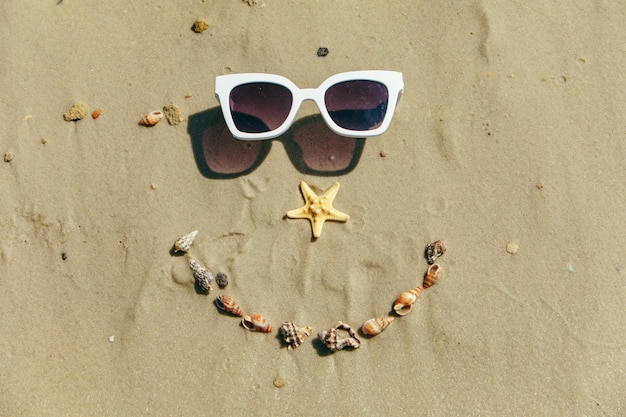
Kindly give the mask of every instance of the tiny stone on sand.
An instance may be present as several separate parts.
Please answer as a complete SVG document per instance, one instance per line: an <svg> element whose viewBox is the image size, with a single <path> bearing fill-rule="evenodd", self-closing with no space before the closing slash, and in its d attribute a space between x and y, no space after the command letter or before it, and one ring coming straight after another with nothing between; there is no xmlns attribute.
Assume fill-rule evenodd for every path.
<svg viewBox="0 0 626 417"><path fill-rule="evenodd" d="M4 161L6 162L10 162L13 158L14 157L12 153L10 152L6 152L4 155Z"/></svg>
<svg viewBox="0 0 626 417"><path fill-rule="evenodd" d="M174 103L163 107L163 112L167 120L170 125L176 125L181 124L184 120L182 113L178 107Z"/></svg>
<svg viewBox="0 0 626 417"><path fill-rule="evenodd" d="M201 18L197 18L193 26L193 31L197 33L201 33L208 29L209 28L209 24L205 19Z"/></svg>
<svg viewBox="0 0 626 417"><path fill-rule="evenodd" d="M510 242L506 244L506 252L508 252L510 254L514 254L518 252L519 247L517 244Z"/></svg>
<svg viewBox="0 0 626 417"><path fill-rule="evenodd" d="M85 118L88 112L87 106L80 102L75 102L72 106L68 112L64 113L63 117L65 121L76 121L81 120Z"/></svg>
<svg viewBox="0 0 626 417"><path fill-rule="evenodd" d="M274 379L273 384L276 388L281 388L285 386L286 384L286 378L284 377L278 377Z"/></svg>

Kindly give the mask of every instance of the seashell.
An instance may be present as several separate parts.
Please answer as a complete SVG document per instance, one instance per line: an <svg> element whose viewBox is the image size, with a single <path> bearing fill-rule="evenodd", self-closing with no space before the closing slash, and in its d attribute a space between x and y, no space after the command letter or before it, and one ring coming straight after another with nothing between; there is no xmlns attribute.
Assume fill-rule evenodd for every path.
<svg viewBox="0 0 626 417"><path fill-rule="evenodd" d="M368 320L362 325L361 329L363 333L369 335L374 336L379 334L387 328L396 318L389 316L382 318L375 318Z"/></svg>
<svg viewBox="0 0 626 417"><path fill-rule="evenodd" d="M180 252L188 252L190 247L197 235L199 231L195 230L191 232L182 236L175 242L174 247L175 251Z"/></svg>
<svg viewBox="0 0 626 417"><path fill-rule="evenodd" d="M160 111L152 111L146 115L140 120L139 124L141 124L145 126L153 126L157 124L163 117L163 113Z"/></svg>
<svg viewBox="0 0 626 417"><path fill-rule="evenodd" d="M349 325L339 322L339 324L333 328L318 333L318 339L322 341L332 353L347 347L350 347L354 349L359 349L361 342L357 337L355 332ZM348 337L342 337L339 332L340 330L348 332Z"/></svg>
<svg viewBox="0 0 626 417"><path fill-rule="evenodd" d="M288 349L295 349L303 343L304 338L308 337L312 333L312 328L308 326L302 328L298 326L291 322L286 322L281 326L280 331L285 341L288 345Z"/></svg>
<svg viewBox="0 0 626 417"><path fill-rule="evenodd" d="M400 316L404 316L408 314L412 309L413 304L415 303L420 294L424 287L418 286L413 289L406 292L400 294L394 303L393 309L396 314Z"/></svg>
<svg viewBox="0 0 626 417"><path fill-rule="evenodd" d="M221 295L215 298L215 302L216 306L220 309L224 311L239 317L244 317L244 314L241 308L230 296L226 295Z"/></svg>
<svg viewBox="0 0 626 417"><path fill-rule="evenodd" d="M257 331L265 333L269 333L273 331L273 328L265 318L259 314L253 314L248 316L248 315L244 316L242 322L242 326L248 330L253 331Z"/></svg>
<svg viewBox="0 0 626 417"><path fill-rule="evenodd" d="M94 120L98 118L99 117L101 113L101 109L99 107L92 112L92 117Z"/></svg>
<svg viewBox="0 0 626 417"><path fill-rule="evenodd" d="M225 273L221 272L218 272L215 278L217 283L220 288L220 289L224 289L228 284L228 277Z"/></svg>
<svg viewBox="0 0 626 417"><path fill-rule="evenodd" d="M438 240L434 242L427 245L425 252L426 257L429 264L434 264L437 258L441 256L445 253L446 249L444 242L442 240Z"/></svg>
<svg viewBox="0 0 626 417"><path fill-rule="evenodd" d="M423 287L424 289L428 288L437 283L441 276L442 270L441 266L438 264L432 264L428 269L425 275L423 283Z"/></svg>
<svg viewBox="0 0 626 417"><path fill-rule="evenodd" d="M189 265L192 271L193 271L193 275L197 284L200 289L208 294L212 290L211 283L213 279L212 273L205 268L202 264L193 258L189 256Z"/></svg>

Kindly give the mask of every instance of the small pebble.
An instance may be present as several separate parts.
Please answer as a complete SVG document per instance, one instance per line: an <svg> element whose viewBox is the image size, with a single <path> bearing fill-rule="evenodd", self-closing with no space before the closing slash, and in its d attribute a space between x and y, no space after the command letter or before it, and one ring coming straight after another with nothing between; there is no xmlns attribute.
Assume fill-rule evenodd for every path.
<svg viewBox="0 0 626 417"><path fill-rule="evenodd" d="M63 261L67 260L67 254L66 252L62 252L61 256L62 260L65 260Z"/></svg>
<svg viewBox="0 0 626 417"><path fill-rule="evenodd" d="M381 150L379 154L381 158L382 156L383 158L387 156L388 155L386 151L385 150Z"/></svg>
<svg viewBox="0 0 626 417"><path fill-rule="evenodd" d="M181 124L184 120L182 113L178 107L174 103L163 107L163 113L167 120L170 125L176 125Z"/></svg>
<svg viewBox="0 0 626 417"><path fill-rule="evenodd" d="M224 289L228 284L228 278L227 274L223 273L224 272L220 272L216 275L215 279L219 287L219 288Z"/></svg>
<svg viewBox="0 0 626 417"><path fill-rule="evenodd" d="M201 33L208 29L209 28L209 24L206 20L202 18L198 18L195 22L193 26L193 31L197 33Z"/></svg>
<svg viewBox="0 0 626 417"><path fill-rule="evenodd" d="M285 386L286 384L286 378L284 377L278 377L274 379L273 384L276 388L281 388Z"/></svg>
<svg viewBox="0 0 626 417"><path fill-rule="evenodd" d="M574 266L571 264L567 264L566 267L567 271L571 273L574 272Z"/></svg>
<svg viewBox="0 0 626 417"><path fill-rule="evenodd" d="M113 343L115 341L115 337L114 335L110 335L108 339L110 343Z"/></svg>
<svg viewBox="0 0 626 417"><path fill-rule="evenodd" d="M320 57L324 57L328 55L329 51L329 49L325 47L319 47L317 51L317 56Z"/></svg>
<svg viewBox="0 0 626 417"><path fill-rule="evenodd" d="M47 139L46 138L42 138L41 141L41 143L45 145L47 143Z"/></svg>
<svg viewBox="0 0 626 417"><path fill-rule="evenodd" d="M12 153L10 152L6 152L4 155L4 161L6 162L10 162L13 158L14 157Z"/></svg>
<svg viewBox="0 0 626 417"><path fill-rule="evenodd" d="M542 182L538 182L536 185L536 187L539 191L540 190L544 188L544 184Z"/></svg>
<svg viewBox="0 0 626 417"><path fill-rule="evenodd" d="M519 247L517 244L510 242L506 244L506 252L508 252L510 254L514 254L518 252Z"/></svg>
<svg viewBox="0 0 626 417"><path fill-rule="evenodd" d="M155 183L151 183L150 186L151 189L154 190L158 187L156 185Z"/></svg>
<svg viewBox="0 0 626 417"><path fill-rule="evenodd" d="M64 113L63 117L65 121L76 121L81 120L85 118L88 112L87 106L80 102L75 102L72 106L68 112Z"/></svg>

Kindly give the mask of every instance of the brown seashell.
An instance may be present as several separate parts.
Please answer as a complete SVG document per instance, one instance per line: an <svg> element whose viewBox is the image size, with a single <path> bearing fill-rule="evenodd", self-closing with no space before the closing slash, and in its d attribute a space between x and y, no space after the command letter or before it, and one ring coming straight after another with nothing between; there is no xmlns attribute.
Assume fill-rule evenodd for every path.
<svg viewBox="0 0 626 417"><path fill-rule="evenodd" d="M363 333L369 335L374 336L379 334L383 331L393 322L395 318L391 316L381 318L375 318L368 320L362 325L361 329Z"/></svg>
<svg viewBox="0 0 626 417"><path fill-rule="evenodd" d="M425 274L423 285L424 289L428 288L437 283L441 276L442 270L441 266L438 264L434 264L430 266Z"/></svg>
<svg viewBox="0 0 626 417"><path fill-rule="evenodd" d="M191 232L184 235L177 239L174 245L175 251L180 252L188 252L188 251L199 231L195 230Z"/></svg>
<svg viewBox="0 0 626 417"><path fill-rule="evenodd" d="M92 112L92 117L94 120L98 118L99 117L101 113L101 109L99 107Z"/></svg>
<svg viewBox="0 0 626 417"><path fill-rule="evenodd" d="M304 339L310 335L313 329L309 326L301 328L291 322L286 322L281 326L280 331L285 341L288 345L288 349L294 349L301 345Z"/></svg>
<svg viewBox="0 0 626 417"><path fill-rule="evenodd" d="M265 333L269 333L273 331L273 328L265 318L259 314L253 314L248 316L248 315L244 316L242 322L242 326L248 330L253 331L257 331Z"/></svg>
<svg viewBox="0 0 626 417"><path fill-rule="evenodd" d="M215 303L218 308L224 311L239 317L244 317L244 314L241 308L230 296L226 295L220 295L215 299Z"/></svg>
<svg viewBox="0 0 626 417"><path fill-rule="evenodd" d="M149 113L142 118L139 123L145 126L153 126L157 124L163 117L163 113L160 111L154 111L150 113Z"/></svg>
<svg viewBox="0 0 626 417"><path fill-rule="evenodd" d="M412 309L413 304L415 303L420 294L424 287L418 286L413 289L406 292L400 294L394 303L393 309L396 314L400 316L404 316L408 314Z"/></svg>
<svg viewBox="0 0 626 417"><path fill-rule="evenodd" d="M444 242L442 240L438 240L434 242L427 245L425 252L426 257L429 264L434 264L437 258L441 256L445 253L446 249Z"/></svg>
<svg viewBox="0 0 626 417"><path fill-rule="evenodd" d="M349 325L339 322L339 324L333 328L318 333L318 339L324 343L331 352L335 352L343 349L347 347L350 347L354 349L359 349L361 342L357 337L355 332ZM341 330L348 333L348 337L344 337L338 332Z"/></svg>

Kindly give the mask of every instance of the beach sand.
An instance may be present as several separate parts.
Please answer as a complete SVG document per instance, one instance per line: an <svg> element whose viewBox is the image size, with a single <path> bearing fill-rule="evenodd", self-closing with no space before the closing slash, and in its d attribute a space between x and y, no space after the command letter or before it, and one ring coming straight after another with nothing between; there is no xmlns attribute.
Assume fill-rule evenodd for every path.
<svg viewBox="0 0 626 417"><path fill-rule="evenodd" d="M0 416L200 416L204 415L257 416L626 416L626 191L626 31L626 7L620 1L518 2L481 1L449 2L312 1L296 2L262 0L254 6L242 1L5 0L0 7L0 165ZM287 139L274 140L262 163L242 175L214 175L203 129L225 130L213 89L217 74L264 71L285 76L301 87L315 87L334 73L363 69L402 71L405 89L389 129L381 136L358 141L360 154L350 168L330 176L301 169ZM421 284L425 269L424 246L440 238L446 242L441 281L421 295L410 315L396 319L382 335L363 339L360 349L329 353L314 336L342 321L356 328L369 318L387 315L397 294ZM319 239L312 241L309 221L284 218L286 212L304 205L298 184L304 180L320 193L340 182L334 207L351 216L347 223L327 222ZM227 272L231 284L207 295L198 294L185 258L171 253L174 240L193 229L200 231L190 253L214 272ZM270 334L247 332L236 318L219 313L212 301L219 294L231 294L247 312L262 313L276 329ZM181 125L138 126L140 118L173 102L186 116ZM296 350L287 350L276 330L285 321L313 327L313 334ZM75 101L87 105L88 117L74 123L62 119ZM303 103L297 120L315 120L315 104ZM191 29L197 18L205 18L210 28L199 34ZM103 109L97 121L89 116L95 108ZM328 47L328 56L316 56L319 47Z"/></svg>

